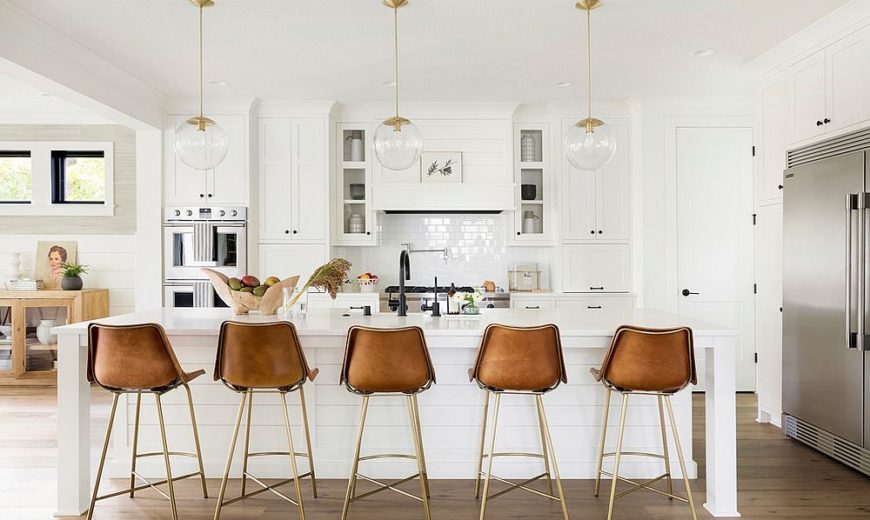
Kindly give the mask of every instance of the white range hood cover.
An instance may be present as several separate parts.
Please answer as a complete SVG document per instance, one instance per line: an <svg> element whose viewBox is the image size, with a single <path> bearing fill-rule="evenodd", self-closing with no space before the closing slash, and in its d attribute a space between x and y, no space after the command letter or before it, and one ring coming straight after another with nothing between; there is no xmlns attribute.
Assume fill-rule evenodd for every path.
<svg viewBox="0 0 870 520"><path fill-rule="evenodd" d="M410 183L382 183L373 185L373 209L383 211L405 211L424 212L428 211L475 212L485 211L490 212L515 211L515 183L501 184L432 184Z"/></svg>

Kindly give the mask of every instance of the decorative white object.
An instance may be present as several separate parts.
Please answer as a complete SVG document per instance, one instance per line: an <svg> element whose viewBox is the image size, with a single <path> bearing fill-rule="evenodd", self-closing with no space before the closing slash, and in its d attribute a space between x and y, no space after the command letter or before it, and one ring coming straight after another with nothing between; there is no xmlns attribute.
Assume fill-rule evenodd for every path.
<svg viewBox="0 0 870 520"><path fill-rule="evenodd" d="M426 152L422 154L421 169L421 179L423 183L462 183L462 156L461 152Z"/></svg>
<svg viewBox="0 0 870 520"><path fill-rule="evenodd" d="M353 137L351 140L351 151L350 155L353 162L360 162L364 160L363 146L363 139L360 137Z"/></svg>
<svg viewBox="0 0 870 520"><path fill-rule="evenodd" d="M7 268L6 276L7 280L18 280L21 276L21 253L7 253L8 257Z"/></svg>
<svg viewBox="0 0 870 520"><path fill-rule="evenodd" d="M360 234L365 232L365 219L363 215L355 213L350 216L348 224L348 228L349 233Z"/></svg>
<svg viewBox="0 0 870 520"><path fill-rule="evenodd" d="M36 330L38 342L42 345L54 343L56 342L56 336L50 333L51 329L55 327L56 320L52 319L41 319Z"/></svg>
<svg viewBox="0 0 870 520"><path fill-rule="evenodd" d="M540 230L538 228L538 224L541 220L539 216L535 215L534 211L528 210L524 212L522 229L524 234L529 234L540 233Z"/></svg>
<svg viewBox="0 0 870 520"><path fill-rule="evenodd" d="M521 140L521 162L534 162L536 158L536 142L534 136L530 133L523 133Z"/></svg>

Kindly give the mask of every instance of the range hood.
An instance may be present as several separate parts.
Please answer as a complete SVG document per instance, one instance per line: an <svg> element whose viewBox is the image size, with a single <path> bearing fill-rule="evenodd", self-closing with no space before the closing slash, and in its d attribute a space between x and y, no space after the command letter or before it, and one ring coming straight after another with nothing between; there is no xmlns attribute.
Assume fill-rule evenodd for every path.
<svg viewBox="0 0 870 520"><path fill-rule="evenodd" d="M372 209L389 213L498 213L515 210L515 183L466 184L379 183L372 187Z"/></svg>

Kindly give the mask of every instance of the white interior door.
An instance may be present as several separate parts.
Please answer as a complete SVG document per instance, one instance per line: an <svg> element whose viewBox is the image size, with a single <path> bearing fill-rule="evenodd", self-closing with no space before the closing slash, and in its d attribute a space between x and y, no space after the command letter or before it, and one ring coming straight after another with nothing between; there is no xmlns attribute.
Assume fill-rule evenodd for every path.
<svg viewBox="0 0 870 520"><path fill-rule="evenodd" d="M697 319L717 323L740 330L740 337L737 346L737 391L754 391L756 380L754 328L752 203L753 199L752 128L708 127L704 128L676 128L676 152L678 251L678 313ZM703 358L698 365L701 386L703 390Z"/></svg>

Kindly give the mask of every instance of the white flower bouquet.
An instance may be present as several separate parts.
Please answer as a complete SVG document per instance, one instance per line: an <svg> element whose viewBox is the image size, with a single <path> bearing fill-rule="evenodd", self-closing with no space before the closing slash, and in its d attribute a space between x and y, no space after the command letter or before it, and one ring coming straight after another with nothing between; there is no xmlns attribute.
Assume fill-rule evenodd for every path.
<svg viewBox="0 0 870 520"><path fill-rule="evenodd" d="M458 292L453 295L452 300L461 308L463 313L468 314L478 314L479 310L478 303L484 300L484 293L478 288L471 292Z"/></svg>

